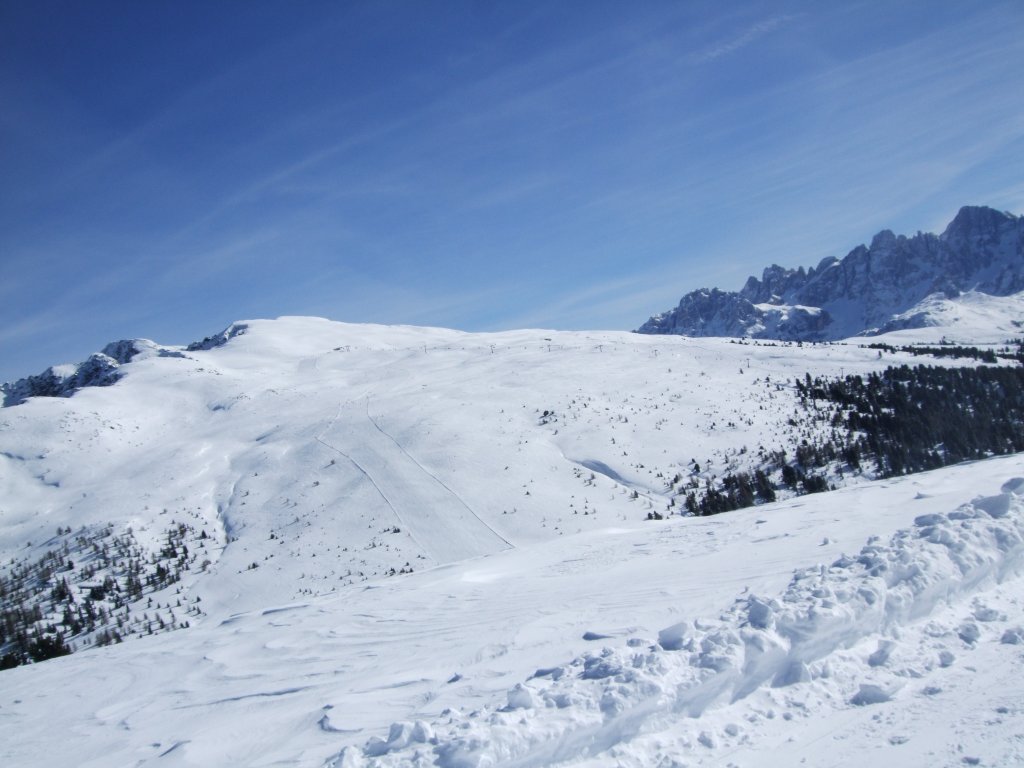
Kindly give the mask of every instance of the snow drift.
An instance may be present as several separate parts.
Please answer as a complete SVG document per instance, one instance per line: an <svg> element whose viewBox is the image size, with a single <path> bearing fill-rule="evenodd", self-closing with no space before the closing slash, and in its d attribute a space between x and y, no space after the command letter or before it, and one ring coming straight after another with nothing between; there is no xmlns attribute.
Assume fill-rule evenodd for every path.
<svg viewBox="0 0 1024 768"><path fill-rule="evenodd" d="M393 723L386 739L373 736L362 750L345 749L334 765L439 766L445 768L520 767L552 765L599 756L646 732L669 728L678 717L700 718L708 709L734 707L764 685L780 688L831 678L830 659L837 653L874 639L878 647L868 657L857 691L847 699L852 706L886 703L907 682L946 662L949 651L916 660L918 667L876 674L887 665L899 638L903 640L940 607L963 600L1019 574L1024 561L1024 477L1006 482L1000 495L980 498L947 514L928 514L917 517L912 528L900 530L886 543L869 542L855 556L843 556L830 564L796 571L786 591L779 596L738 595L732 608L718 617L685 621L661 630L657 643L632 642L575 658L567 664L542 670L508 691L506 704L466 715L455 711L436 722ZM974 621L957 628L963 643L975 644L980 634ZM1021 628L1008 628L1001 642L1020 643ZM975 620L991 621L998 616L982 610ZM713 738L704 733L695 742L712 747Z"/></svg>

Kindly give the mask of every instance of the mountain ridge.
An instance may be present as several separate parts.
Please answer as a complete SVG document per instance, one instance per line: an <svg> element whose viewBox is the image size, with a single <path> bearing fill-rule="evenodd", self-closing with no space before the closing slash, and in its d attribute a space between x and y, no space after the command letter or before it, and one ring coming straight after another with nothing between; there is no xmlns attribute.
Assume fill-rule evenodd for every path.
<svg viewBox="0 0 1024 768"><path fill-rule="evenodd" d="M968 291L994 296L1007 296L1024 291L1024 217L982 206L963 206L941 234L919 233L909 237L884 229L873 237L869 246L859 245L842 258L826 257L816 267L789 269L773 264L764 270L760 279L750 276L741 290L734 292L703 288L686 294L675 308L651 317L637 329L637 333L764 338L798 341L826 341L930 325L928 310L912 311L923 302L936 297L955 300Z"/></svg>

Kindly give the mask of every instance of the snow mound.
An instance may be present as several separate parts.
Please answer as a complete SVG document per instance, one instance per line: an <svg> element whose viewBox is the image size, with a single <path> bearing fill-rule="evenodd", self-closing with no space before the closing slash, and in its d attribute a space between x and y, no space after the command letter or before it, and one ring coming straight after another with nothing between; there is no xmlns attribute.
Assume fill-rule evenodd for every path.
<svg viewBox="0 0 1024 768"><path fill-rule="evenodd" d="M619 764L627 764L625 744L671 727L679 731L680 717L696 719L691 747L715 750L719 737L703 726L706 713L733 708L762 690L807 685L830 692L827 699L866 709L897 698L907 681L955 664L956 656L946 644L934 655L936 636L970 649L983 636L978 624L1005 618L979 601L978 593L1018 574L1024 561L1024 480L1013 479L995 496L979 498L948 513L922 515L886 543L871 539L856 555L840 557L831 564L796 570L786 591L776 596L741 595L719 618L678 622L659 633L659 641L640 649L627 645L588 652L563 665L541 671L508 691L507 703L464 714L450 709L433 723L394 723L387 741L374 736L364 748L348 747L328 764L340 766L441 766L445 768L483 768L487 766L539 766L614 756ZM971 617L952 632L937 627L933 615L972 596L976 599ZM1001 634L1002 644L1020 643L1020 628L1010 628ZM728 724L721 738L736 736L739 726ZM911 648L917 637L917 653L903 652L899 664L900 647ZM851 655L851 648L875 650Z"/></svg>

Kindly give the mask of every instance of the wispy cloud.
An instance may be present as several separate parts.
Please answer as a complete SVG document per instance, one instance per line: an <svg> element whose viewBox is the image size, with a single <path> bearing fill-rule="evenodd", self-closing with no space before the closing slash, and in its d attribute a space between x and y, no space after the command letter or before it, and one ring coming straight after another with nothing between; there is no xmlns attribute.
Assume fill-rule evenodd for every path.
<svg viewBox="0 0 1024 768"><path fill-rule="evenodd" d="M538 5L466 19L432 11L411 21L368 7L329 13L336 26L261 37L255 49L229 47L145 114L119 123L119 105L78 103L88 135L72 144L57 126L76 102L11 112L25 134L43 137L16 152L38 160L48 175L29 173L16 189L8 178L0 235L10 279L1 288L6 360L39 349L48 327L40 308L94 329L117 314L127 326L117 334L158 333L136 327L160 314L177 318L213 326L237 315L315 312L336 317L494 328L518 325L632 327L705 284L733 288L771 261L793 266L840 254L885 226L901 231L940 226L960 203L1024 204L1017 170L1024 150L1024 105L1013 87L1024 52L1024 14L1012 3L960 8L915 29L881 20L884 3L867 0L854 12L819 5L766 19L752 2L721 10L710 3L619 6L613 16L578 15L567 6ZM23 83L20 105L32 105L33 83ZM359 49L353 54L337 41L341 33ZM330 89L323 84L325 62L332 64Z"/></svg>
<svg viewBox="0 0 1024 768"><path fill-rule="evenodd" d="M755 42L759 39L777 30L796 18L796 15L782 14L760 21L748 27L738 34L697 52L692 55L691 60L695 63L707 63L737 52Z"/></svg>

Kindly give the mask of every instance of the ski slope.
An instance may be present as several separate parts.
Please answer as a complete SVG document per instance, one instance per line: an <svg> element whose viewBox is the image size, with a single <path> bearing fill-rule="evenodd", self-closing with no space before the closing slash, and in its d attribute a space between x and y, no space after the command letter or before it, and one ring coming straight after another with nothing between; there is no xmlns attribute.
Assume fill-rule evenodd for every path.
<svg viewBox="0 0 1024 768"><path fill-rule="evenodd" d="M129 528L156 547L164 525L179 520L207 532L220 546L206 548L213 577L186 586L213 611L234 612L330 592L402 569L413 570L544 541L677 508L667 483L677 475L703 481L755 462L758 451L789 447L799 431L789 423L795 404L792 382L810 369L825 374L865 372L920 358L878 354L855 343L818 346L736 344L720 339L651 338L633 334L528 331L475 335L440 329L348 325L308 317L242 323L246 330L221 346L176 357L145 356L122 367L124 378L112 387L83 389L70 398L38 398L0 411L1 553L43 552L57 526ZM298 579L283 562L303 561Z"/></svg>
<svg viewBox="0 0 1024 768"><path fill-rule="evenodd" d="M190 627L0 672L0 760L18 766L261 766L860 765L867 755L881 765L1006 765L1021 761L1021 549L1023 457L1011 456L878 483L858 474L832 478L843 488L710 518L681 518L670 483L676 474L703 482L800 438L792 383L798 376L862 373L922 358L862 348L857 341L827 345L745 344L726 340L542 331L469 334L439 329L349 325L311 318L251 321L225 344L175 357L144 355L125 365L119 383L0 410L0 551L5 559L37 557L61 539L54 528L127 530L155 553L172 521L204 531L203 565L150 597L156 606L202 605Z"/></svg>

